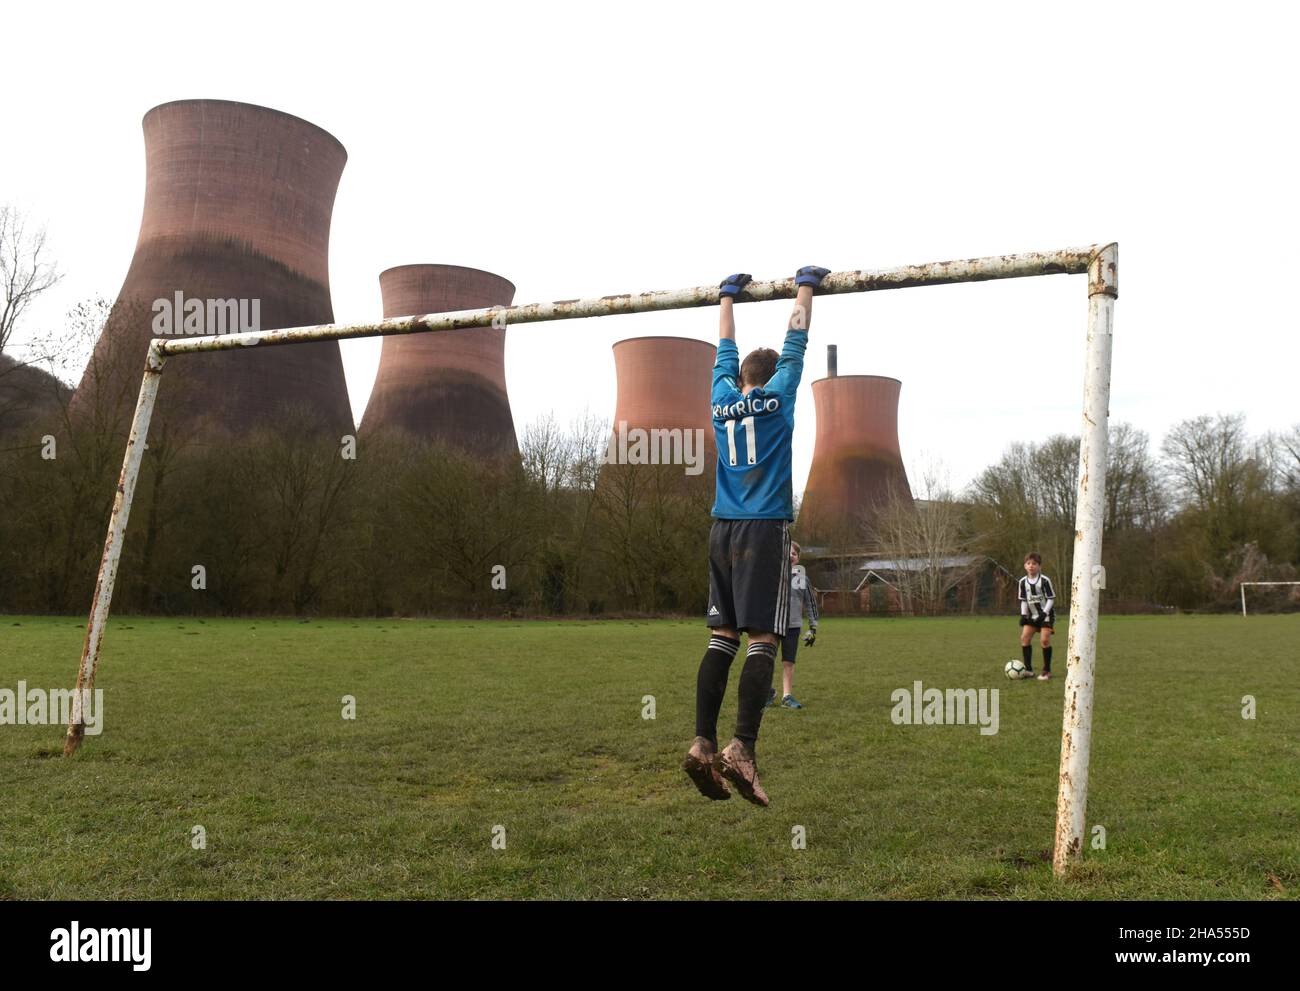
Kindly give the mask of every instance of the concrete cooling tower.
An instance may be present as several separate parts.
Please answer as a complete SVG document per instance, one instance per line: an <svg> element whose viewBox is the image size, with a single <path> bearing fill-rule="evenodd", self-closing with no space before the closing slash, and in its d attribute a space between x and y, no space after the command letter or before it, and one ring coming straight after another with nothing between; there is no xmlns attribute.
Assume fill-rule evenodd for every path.
<svg viewBox="0 0 1300 991"><path fill-rule="evenodd" d="M617 399L613 423L613 449L634 451L635 431L681 431L685 445L685 434L690 432L690 452L703 459L703 476L712 482L715 453L710 402L712 368L716 359L716 346L699 340L660 336L629 338L613 345L617 379Z"/></svg>
<svg viewBox="0 0 1300 991"><path fill-rule="evenodd" d="M166 315L174 334L213 333L322 324L333 322L328 269L328 246L333 205L347 152L329 133L292 115L257 106L218 100L188 100L159 105L145 114L146 184L143 216L135 253L113 311L95 348L100 377L84 375L75 407L84 410L96 385L124 377L133 404L149 339L160 335L159 320ZM338 435L352 430L352 418L337 341L172 358L162 381L157 415L194 421L208 418L234 432L272 425L288 405L303 409L314 423Z"/></svg>
<svg viewBox="0 0 1300 991"><path fill-rule="evenodd" d="M805 489L798 522L800 540L809 544L865 544L864 524L892 497L912 506L912 498L899 446L897 422L901 382L894 378L866 375L837 376L833 356L828 363L828 377L812 382L817 427L813 461Z"/></svg>
<svg viewBox="0 0 1300 991"><path fill-rule="evenodd" d="M488 327L384 338L379 369L361 426L367 434L398 429L422 438L442 440L470 453L514 453L518 447L507 391L504 360L506 330ZM459 265L402 265L380 274L384 318L511 305L516 287L511 282L495 274Z"/></svg>

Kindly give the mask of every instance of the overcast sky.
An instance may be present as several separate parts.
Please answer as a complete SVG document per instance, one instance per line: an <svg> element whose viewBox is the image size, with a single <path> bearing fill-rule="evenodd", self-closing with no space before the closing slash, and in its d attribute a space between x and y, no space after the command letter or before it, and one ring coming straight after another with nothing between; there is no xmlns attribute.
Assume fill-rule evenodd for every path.
<svg viewBox="0 0 1300 991"><path fill-rule="evenodd" d="M1204 412L1245 412L1254 433L1299 422L1297 315L1297 19L1284 4L675 4L363 4L7 4L0 19L8 97L0 143L0 202L15 203L46 227L65 279L29 316L19 338L55 324L77 299L117 295L138 235L145 179L141 118L150 107L175 99L216 98L260 104L303 117L334 134L349 151L333 217L329 267L336 321L373 320L382 313L377 273L393 265L432 262L483 267L515 282L517 303L712 284L738 269L767 280L812 263L842 270L1120 241L1122 287L1117 309L1111 419L1135 422L1157 442L1173 422ZM814 450L811 381L825 375L825 344L838 343L840 374L886 374L903 380L899 436L909 468L940 460L960 487L1013 442L1079 430L1086 309L1085 278L1062 276L818 299L797 415L795 487L801 490ZM515 327L507 338L507 379L518 431L549 409L564 423L585 410L612 415L615 384L611 344L630 335L670 334L716 341L716 309ZM739 307L739 348L779 345L789 303ZM378 340L342 343L353 410L363 412L381 347Z"/></svg>

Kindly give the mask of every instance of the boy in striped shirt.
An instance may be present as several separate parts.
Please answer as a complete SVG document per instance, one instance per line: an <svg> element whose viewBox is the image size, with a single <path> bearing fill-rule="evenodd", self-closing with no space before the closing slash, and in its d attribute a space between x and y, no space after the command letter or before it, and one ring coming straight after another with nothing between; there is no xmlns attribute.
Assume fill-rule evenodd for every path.
<svg viewBox="0 0 1300 991"><path fill-rule="evenodd" d="M1054 589L1051 580L1041 573L1041 556L1035 551L1026 556L1024 563L1026 575L1018 581L1018 595L1020 606L1021 645L1025 670L1021 678L1035 678L1032 666L1032 638L1035 631L1039 632L1043 656L1043 672L1037 676L1039 680L1050 680L1052 652L1051 639L1055 626Z"/></svg>

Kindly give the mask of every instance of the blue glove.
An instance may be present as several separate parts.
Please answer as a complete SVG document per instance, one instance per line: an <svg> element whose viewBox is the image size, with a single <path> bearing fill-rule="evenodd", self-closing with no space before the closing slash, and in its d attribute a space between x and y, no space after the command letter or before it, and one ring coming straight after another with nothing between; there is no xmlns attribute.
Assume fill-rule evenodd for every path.
<svg viewBox="0 0 1300 991"><path fill-rule="evenodd" d="M752 276L748 274L733 274L720 284L720 291L719 298L728 297L735 298L745 287L752 280Z"/></svg>
<svg viewBox="0 0 1300 991"><path fill-rule="evenodd" d="M796 286L809 285L815 287L819 286L822 280L830 273L830 269L813 266L806 266L798 270L795 280Z"/></svg>

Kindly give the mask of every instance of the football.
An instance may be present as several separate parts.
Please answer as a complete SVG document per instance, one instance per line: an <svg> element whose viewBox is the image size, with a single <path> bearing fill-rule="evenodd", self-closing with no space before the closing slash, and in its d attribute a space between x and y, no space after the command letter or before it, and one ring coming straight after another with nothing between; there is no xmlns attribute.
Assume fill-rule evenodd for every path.
<svg viewBox="0 0 1300 991"><path fill-rule="evenodd" d="M1012 659L1007 662L1004 669L1005 674L1008 679L1020 679L1023 675L1026 669L1024 663L1019 659Z"/></svg>

